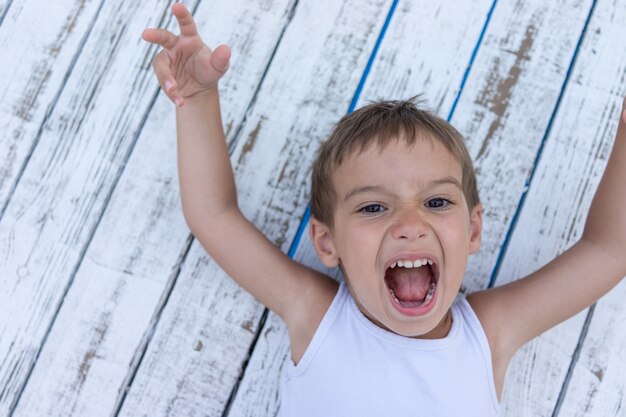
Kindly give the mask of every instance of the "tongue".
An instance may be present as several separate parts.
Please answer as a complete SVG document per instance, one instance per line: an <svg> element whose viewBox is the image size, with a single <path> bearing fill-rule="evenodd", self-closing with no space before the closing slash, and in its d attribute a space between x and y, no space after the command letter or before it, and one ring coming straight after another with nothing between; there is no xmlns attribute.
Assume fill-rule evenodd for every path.
<svg viewBox="0 0 626 417"><path fill-rule="evenodd" d="M426 296L431 282L432 272L430 266L425 266L417 268L403 268L399 267L389 270L387 278L387 285L393 290L394 294L398 300L407 302L418 301L422 301Z"/></svg>

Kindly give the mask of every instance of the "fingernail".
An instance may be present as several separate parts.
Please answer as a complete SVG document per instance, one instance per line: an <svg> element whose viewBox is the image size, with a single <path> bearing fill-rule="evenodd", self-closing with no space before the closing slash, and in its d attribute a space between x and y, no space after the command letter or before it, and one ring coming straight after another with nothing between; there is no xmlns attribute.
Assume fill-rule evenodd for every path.
<svg viewBox="0 0 626 417"><path fill-rule="evenodd" d="M173 84L171 81L167 80L165 83L165 88L166 90L170 90L172 88Z"/></svg>

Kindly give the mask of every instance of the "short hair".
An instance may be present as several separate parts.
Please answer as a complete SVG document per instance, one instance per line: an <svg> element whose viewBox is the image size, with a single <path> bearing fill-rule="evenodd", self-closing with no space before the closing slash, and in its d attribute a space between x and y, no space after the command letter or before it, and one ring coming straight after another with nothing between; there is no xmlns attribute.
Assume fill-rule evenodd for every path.
<svg viewBox="0 0 626 417"><path fill-rule="evenodd" d="M369 104L345 116L338 121L327 140L321 144L312 168L311 199L311 215L329 227L333 228L333 213L336 201L336 195L332 179L332 175L346 157L355 152L362 152L373 144L383 148L392 141L401 139L411 146L420 137L439 141L458 161L462 170L462 188L470 212L480 201L477 188L476 177L471 158L460 133L446 121L427 110L418 108L418 96L406 100L380 101Z"/></svg>

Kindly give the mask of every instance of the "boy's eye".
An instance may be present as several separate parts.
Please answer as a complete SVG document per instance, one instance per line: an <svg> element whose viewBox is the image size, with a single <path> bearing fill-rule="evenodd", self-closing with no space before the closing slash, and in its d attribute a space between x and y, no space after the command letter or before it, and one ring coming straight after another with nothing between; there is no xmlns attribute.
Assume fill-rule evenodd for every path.
<svg viewBox="0 0 626 417"><path fill-rule="evenodd" d="M385 208L380 204L369 204L359 209L360 214L361 213L368 214L376 214L381 213L385 211Z"/></svg>
<svg viewBox="0 0 626 417"><path fill-rule="evenodd" d="M427 202L427 206L430 208L439 209L443 209L448 207L451 203L449 200L442 198L433 198Z"/></svg>

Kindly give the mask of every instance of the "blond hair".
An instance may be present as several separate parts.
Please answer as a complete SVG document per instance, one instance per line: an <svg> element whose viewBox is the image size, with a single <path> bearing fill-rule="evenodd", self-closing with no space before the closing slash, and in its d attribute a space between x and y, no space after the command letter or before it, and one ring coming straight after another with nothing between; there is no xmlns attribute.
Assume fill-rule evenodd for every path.
<svg viewBox="0 0 626 417"><path fill-rule="evenodd" d="M332 180L332 175L346 157L355 152L362 152L373 144L383 148L392 141L403 140L410 145L414 144L418 137L440 141L457 160L462 167L462 187L469 211L480 202L477 187L476 177L472 162L462 136L452 125L430 112L416 107L417 96L407 100L381 101L367 105L343 117L335 126L329 137L320 147L312 169L311 202L311 215L329 227L333 227L333 211L337 200Z"/></svg>

